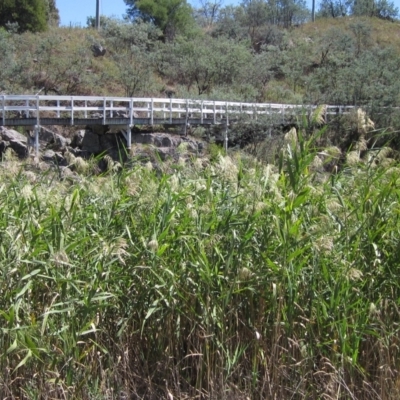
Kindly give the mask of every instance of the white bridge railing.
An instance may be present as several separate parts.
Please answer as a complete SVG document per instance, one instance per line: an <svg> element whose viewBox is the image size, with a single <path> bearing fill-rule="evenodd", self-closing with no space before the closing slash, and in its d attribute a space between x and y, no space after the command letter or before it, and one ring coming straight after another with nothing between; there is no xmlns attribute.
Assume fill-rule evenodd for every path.
<svg viewBox="0 0 400 400"><path fill-rule="evenodd" d="M305 110L312 110L315 106L267 103L252 103L162 98L135 98L113 97L78 96L17 95L1 95L0 100L0 120L4 126L8 120L30 119L25 125L39 125L42 119L60 119L63 124L68 120L69 124L73 125L79 120L94 119L99 124L117 123L121 118L131 125L143 123L155 124L156 122L173 123L177 120L195 119L199 124L208 123L219 123L241 114L245 114L255 116L277 114L283 117L295 114ZM350 112L351 106L327 106L326 115Z"/></svg>
<svg viewBox="0 0 400 400"><path fill-rule="evenodd" d="M136 98L114 97L78 96L22 95L0 95L0 125L33 126L35 134L35 147L38 152L40 125L119 125L129 147L131 146L131 128L135 125L180 124L186 127L190 124L196 125L207 124L224 124L227 128L230 123L241 115L248 115L255 119L260 115L267 115L276 116L278 122L284 123L288 117L311 111L317 106L310 106L287 104L234 102L164 98ZM347 113L354 107L327 105L325 111L326 116ZM227 131L225 137L227 143Z"/></svg>

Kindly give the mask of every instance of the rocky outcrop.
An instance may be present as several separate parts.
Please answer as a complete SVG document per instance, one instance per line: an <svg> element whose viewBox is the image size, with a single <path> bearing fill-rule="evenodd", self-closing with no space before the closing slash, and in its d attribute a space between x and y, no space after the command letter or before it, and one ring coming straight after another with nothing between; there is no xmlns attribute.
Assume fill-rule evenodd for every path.
<svg viewBox="0 0 400 400"><path fill-rule="evenodd" d="M196 155L202 152L204 147L202 142L194 139L176 134L156 133L131 133L131 140L132 151L128 151L126 141L121 132L112 133L101 125L101 129L77 129L71 140L42 126L39 134L40 158L47 163L51 163L60 167L65 167L69 166L67 152L75 157L87 158L106 154L113 159L119 162L132 156L137 161L149 159L149 155L161 160L185 158L189 155ZM24 135L12 129L0 127L0 155L8 148L12 148L20 158L27 157L34 142L34 131L27 131Z"/></svg>

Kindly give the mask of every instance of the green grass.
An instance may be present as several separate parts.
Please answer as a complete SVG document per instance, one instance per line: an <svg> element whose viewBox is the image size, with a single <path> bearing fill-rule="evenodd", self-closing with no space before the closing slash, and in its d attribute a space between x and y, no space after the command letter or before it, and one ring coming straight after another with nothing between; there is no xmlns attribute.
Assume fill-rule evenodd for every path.
<svg viewBox="0 0 400 400"><path fill-rule="evenodd" d="M35 174L8 160L0 170L0 397L6 399L118 399L121 392L133 398L222 399L397 399L399 395L399 266L399 168L375 168L361 162L320 180L313 168L314 157L313 140L289 144L277 167L263 164L244 156L218 157L213 163L195 159L190 166L175 166L172 173L153 171L150 164L99 176L83 176L77 181L59 181L50 173Z"/></svg>

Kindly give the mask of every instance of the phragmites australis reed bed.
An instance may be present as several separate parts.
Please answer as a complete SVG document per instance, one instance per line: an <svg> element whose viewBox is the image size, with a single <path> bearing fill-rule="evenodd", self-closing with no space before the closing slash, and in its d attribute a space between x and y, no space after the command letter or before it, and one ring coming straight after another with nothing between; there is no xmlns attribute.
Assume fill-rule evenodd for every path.
<svg viewBox="0 0 400 400"><path fill-rule="evenodd" d="M0 397L4 399L251 399L399 399L399 250L399 175L395 166L385 168L379 163L359 162L359 156L349 155L350 166L317 182L315 178L323 162L310 141L292 134L286 151L275 166L220 155L214 163L194 162L192 167L176 165L172 173L161 174L148 165L126 170L108 162L108 172L102 176L60 181L47 174L37 175L16 169L0 168ZM70 158L83 173L90 170L87 163ZM323 152L325 159L331 161L331 150Z"/></svg>

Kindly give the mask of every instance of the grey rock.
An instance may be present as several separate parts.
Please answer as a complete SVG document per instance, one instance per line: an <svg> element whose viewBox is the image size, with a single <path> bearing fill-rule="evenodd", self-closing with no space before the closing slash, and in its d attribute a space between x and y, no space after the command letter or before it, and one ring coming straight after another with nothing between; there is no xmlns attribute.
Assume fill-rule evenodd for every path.
<svg viewBox="0 0 400 400"><path fill-rule="evenodd" d="M24 135L15 130L6 128L1 126L0 131L0 135L2 136L3 140L10 141L18 141L23 143L27 143L27 137Z"/></svg>
<svg viewBox="0 0 400 400"><path fill-rule="evenodd" d="M7 141L1 140L0 143L0 154L4 153L7 148L8 146L9 148L9 142Z"/></svg>
<svg viewBox="0 0 400 400"><path fill-rule="evenodd" d="M91 47L91 49L95 58L96 57L104 56L106 52L106 48L105 48L99 44L93 44Z"/></svg>
<svg viewBox="0 0 400 400"><path fill-rule="evenodd" d="M90 154L98 154L102 152L103 150L100 144L99 135L90 131L86 131L84 138L83 136L82 144L81 146L83 151L87 152Z"/></svg>
<svg viewBox="0 0 400 400"><path fill-rule="evenodd" d="M55 159L55 155L56 153L54 151L49 149L50 150L46 150L43 154L42 157L44 161L53 161L54 157Z"/></svg>
<svg viewBox="0 0 400 400"><path fill-rule="evenodd" d="M144 134L136 134L132 135L132 144L148 144L153 145L157 147L178 147L181 142L181 138L175 136L158 133L148 133Z"/></svg>
<svg viewBox="0 0 400 400"><path fill-rule="evenodd" d="M1 127L0 134L3 140L9 143L9 147L13 149L18 156L18 157L23 158L27 157L29 152L28 149L28 141L27 137L14 130L5 128L6 127Z"/></svg>
<svg viewBox="0 0 400 400"><path fill-rule="evenodd" d="M174 158L176 153L175 154L175 149L171 148L159 147L158 146L155 150L162 161L164 161L171 158Z"/></svg>
<svg viewBox="0 0 400 400"><path fill-rule="evenodd" d="M104 125L91 125L89 130L88 128L86 131L88 134L89 132L94 133L100 135L106 134L106 133L108 130L109 129L108 126Z"/></svg>
<svg viewBox="0 0 400 400"><path fill-rule="evenodd" d="M65 150L67 146L69 146L71 143L71 139L67 138L65 138L62 136L58 134L55 134L54 136L53 149L60 150Z"/></svg>
<svg viewBox="0 0 400 400"><path fill-rule="evenodd" d="M85 134L86 134L86 130L78 130L73 137L71 144L72 147L77 147L81 148Z"/></svg>
<svg viewBox="0 0 400 400"><path fill-rule="evenodd" d="M48 149L42 155L42 159L46 162L53 162L57 164L57 165L61 165L66 163L66 161L62 154L59 152L55 152L54 150Z"/></svg>
<svg viewBox="0 0 400 400"><path fill-rule="evenodd" d="M71 140L63 137L63 136L56 133L45 127L41 126L39 134L39 141L46 146L50 146L54 150L64 150L71 142ZM34 134L33 131L27 131L27 135L33 138Z"/></svg>
<svg viewBox="0 0 400 400"><path fill-rule="evenodd" d="M62 166L64 167L60 167L59 172L60 170L60 178L64 180L64 179L72 181L79 181L80 179L80 177L74 172L70 170L72 169Z"/></svg>
<svg viewBox="0 0 400 400"><path fill-rule="evenodd" d="M91 153L87 152L89 151L84 151L78 148L71 147L67 146L66 151L74 155L75 157L88 158L90 157Z"/></svg>
<svg viewBox="0 0 400 400"><path fill-rule="evenodd" d="M49 129L42 126L40 128L39 136L39 140L43 142L49 143L53 143L54 141L54 139L55 133L50 130ZM30 136L34 137L32 136L34 135L32 131L30 133Z"/></svg>

